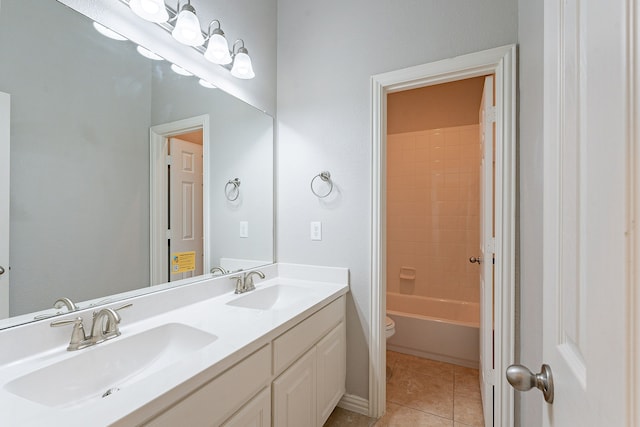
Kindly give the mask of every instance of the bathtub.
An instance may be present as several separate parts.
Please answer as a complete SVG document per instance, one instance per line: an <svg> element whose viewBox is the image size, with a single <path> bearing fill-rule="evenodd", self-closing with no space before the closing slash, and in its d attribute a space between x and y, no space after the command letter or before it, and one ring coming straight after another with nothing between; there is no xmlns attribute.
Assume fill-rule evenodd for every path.
<svg viewBox="0 0 640 427"><path fill-rule="evenodd" d="M431 298L387 292L387 315L396 322L396 333L387 342L387 349L417 356L451 363L467 367L478 368L479 362L479 324L480 312L478 303L473 303Z"/></svg>

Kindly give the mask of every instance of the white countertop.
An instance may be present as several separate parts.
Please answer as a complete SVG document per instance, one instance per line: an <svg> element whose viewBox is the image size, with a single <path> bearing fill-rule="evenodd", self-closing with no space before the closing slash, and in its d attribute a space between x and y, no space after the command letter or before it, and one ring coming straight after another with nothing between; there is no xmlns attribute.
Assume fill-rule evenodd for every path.
<svg viewBox="0 0 640 427"><path fill-rule="evenodd" d="M65 350L72 332L70 328L49 328L50 319L0 331L0 347L3 354L0 366L0 424L10 426L62 425L66 426L109 425L121 420L123 426L137 423L135 412L153 411L200 386L319 309L348 291L348 269L276 264L261 270L268 272L266 280L256 279L256 290L280 284L304 288L306 297L286 309L266 311L233 306L225 304L239 296L233 293L228 277L221 277L132 299L133 307L121 312L121 336L89 348L71 352ZM90 352L167 323L181 323L217 336L216 340L163 369L125 386L106 398L95 397L72 406L51 407L36 403L13 394L4 388L5 384L30 372L75 356L83 352ZM89 313L80 311L62 318L84 317L87 330ZM180 300L188 293L187 303L180 305ZM211 296L211 287L221 288ZM194 303L199 292L204 298ZM91 375L91 372L77 372L77 375ZM158 307L170 308L158 313ZM56 339L51 346L51 336ZM38 345L38 339L45 344Z"/></svg>

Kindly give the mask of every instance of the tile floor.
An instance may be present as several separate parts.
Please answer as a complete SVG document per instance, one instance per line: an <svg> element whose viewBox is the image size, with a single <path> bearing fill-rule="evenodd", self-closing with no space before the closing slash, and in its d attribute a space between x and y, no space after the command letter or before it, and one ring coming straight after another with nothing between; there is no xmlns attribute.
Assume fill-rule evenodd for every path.
<svg viewBox="0 0 640 427"><path fill-rule="evenodd" d="M391 368L391 375L387 380L387 413L378 421L337 407L323 427L341 427L346 426L369 427L433 427L447 426L451 427L484 426L483 419L478 374L478 370L389 351L387 351L387 366Z"/></svg>

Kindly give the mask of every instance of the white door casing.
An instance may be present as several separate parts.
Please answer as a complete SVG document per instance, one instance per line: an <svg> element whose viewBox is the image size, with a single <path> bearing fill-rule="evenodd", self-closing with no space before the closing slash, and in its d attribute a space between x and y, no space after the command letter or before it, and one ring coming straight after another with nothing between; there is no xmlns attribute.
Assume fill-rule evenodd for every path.
<svg viewBox="0 0 640 427"><path fill-rule="evenodd" d="M496 142L495 199L495 306L495 370L502 373L514 360L515 236L515 195L516 89L516 49L513 44L392 72L376 75L371 77L372 107L372 193L371 290L369 356L370 360L368 414L372 417L379 417L385 412L386 386L385 366L386 362L385 317L386 306L385 199L386 187L385 178L386 126L386 93L444 83L479 76L495 74L496 113L495 138ZM503 375L495 376L495 426L511 426L514 420L513 391Z"/></svg>
<svg viewBox="0 0 640 427"><path fill-rule="evenodd" d="M544 403L543 422L545 426L609 426L637 425L637 329L633 335L633 320L637 313L634 274L638 261L633 259L634 219L633 201L638 195L633 179L637 171L637 140L633 112L638 100L633 78L638 75L632 46L637 46L635 2L620 0L601 2L568 1L560 2L546 0L544 6L544 115L543 312L543 361L553 369L554 401L552 405Z"/></svg>
<svg viewBox="0 0 640 427"><path fill-rule="evenodd" d="M169 191L170 232L169 255L185 252L195 252L195 270L186 272L170 274L170 282L203 274L203 146L173 137L169 139L171 163L170 168Z"/></svg>
<svg viewBox="0 0 640 427"><path fill-rule="evenodd" d="M168 137L197 130L202 128L203 140L203 231L204 238L203 249L203 271L208 272L210 267L209 258L211 241L209 237L210 205L210 119L208 114L190 118L151 127L150 132L150 279L150 286L168 282L168 242L167 238L168 222L168 210L167 189L169 185L167 171Z"/></svg>
<svg viewBox="0 0 640 427"><path fill-rule="evenodd" d="M0 267L3 272L0 276L0 319L9 317L9 281L10 275L9 262L10 224L9 220L10 210L10 95L6 93L0 92Z"/></svg>
<svg viewBox="0 0 640 427"><path fill-rule="evenodd" d="M479 280L480 284L480 363L479 376L485 426L493 426L493 391L494 375L493 356L494 352L493 337L493 206L494 133L495 113L494 103L493 76L487 76L485 80L482 99L479 113L481 161L480 174L480 264Z"/></svg>

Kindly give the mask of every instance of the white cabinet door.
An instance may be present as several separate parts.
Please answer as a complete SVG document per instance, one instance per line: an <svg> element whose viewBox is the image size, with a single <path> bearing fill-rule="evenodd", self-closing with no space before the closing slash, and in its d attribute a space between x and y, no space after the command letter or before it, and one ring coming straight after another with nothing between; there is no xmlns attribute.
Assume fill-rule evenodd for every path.
<svg viewBox="0 0 640 427"><path fill-rule="evenodd" d="M617 426L630 425L632 373L636 362L630 359L630 318L628 296L635 294L628 276L630 226L627 207L629 182L631 177L628 135L628 81L625 76L629 69L627 43L630 39L626 31L631 1L617 0L585 2L578 0L545 0L544 5L544 113L544 165L543 290L544 296L543 361L551 366L555 391L553 404L544 403L544 426Z"/></svg>
<svg viewBox="0 0 640 427"><path fill-rule="evenodd" d="M0 319L5 318L9 316L9 230L10 188L9 184L10 178L10 95L5 93L0 92Z"/></svg>
<svg viewBox="0 0 640 427"><path fill-rule="evenodd" d="M317 400L318 426L322 426L326 421L345 392L346 368L346 329L343 321L318 343L316 348L317 364Z"/></svg>
<svg viewBox="0 0 640 427"><path fill-rule="evenodd" d="M271 396L270 389L267 387L242 408L226 422L221 427L266 427L270 426L271 420Z"/></svg>
<svg viewBox="0 0 640 427"><path fill-rule="evenodd" d="M314 347L303 356L273 382L273 427L314 427L317 421L316 414L316 348Z"/></svg>

